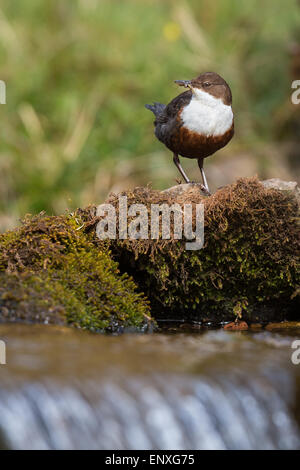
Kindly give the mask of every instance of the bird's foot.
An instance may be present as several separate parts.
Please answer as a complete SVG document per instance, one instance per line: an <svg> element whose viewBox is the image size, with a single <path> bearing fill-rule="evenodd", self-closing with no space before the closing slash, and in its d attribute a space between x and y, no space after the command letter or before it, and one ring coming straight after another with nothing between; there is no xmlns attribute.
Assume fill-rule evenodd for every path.
<svg viewBox="0 0 300 470"><path fill-rule="evenodd" d="M200 189L208 196L212 195L211 194L210 192L202 183L194 181L188 181L188 184L192 184L200 186Z"/></svg>
<svg viewBox="0 0 300 470"><path fill-rule="evenodd" d="M184 182L183 182L180 180L176 179L177 184L190 184L200 186L200 189L206 194L204 195L210 196L211 194L209 190L201 183L196 181L187 180Z"/></svg>
<svg viewBox="0 0 300 470"><path fill-rule="evenodd" d="M207 196L211 196L211 191L210 193L209 189L207 189L203 184L202 186L202 190Z"/></svg>

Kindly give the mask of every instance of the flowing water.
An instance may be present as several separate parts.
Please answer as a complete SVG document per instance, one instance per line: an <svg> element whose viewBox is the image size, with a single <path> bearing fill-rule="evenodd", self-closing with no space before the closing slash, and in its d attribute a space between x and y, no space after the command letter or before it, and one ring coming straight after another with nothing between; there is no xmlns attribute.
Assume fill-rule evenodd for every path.
<svg viewBox="0 0 300 470"><path fill-rule="evenodd" d="M291 360L293 340L300 339L300 331L274 333L263 331L254 333L217 330L200 333L187 332L172 334L163 333L143 335L126 334L119 336L94 335L72 329L39 325L0 325L0 337L6 344L6 365L0 365L0 449L219 449L300 449L300 365L294 365Z"/></svg>

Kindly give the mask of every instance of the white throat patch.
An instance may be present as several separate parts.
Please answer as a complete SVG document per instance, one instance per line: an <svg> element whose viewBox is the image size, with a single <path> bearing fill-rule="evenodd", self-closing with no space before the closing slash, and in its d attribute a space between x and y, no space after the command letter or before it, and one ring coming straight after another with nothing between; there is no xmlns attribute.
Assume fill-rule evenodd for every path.
<svg viewBox="0 0 300 470"><path fill-rule="evenodd" d="M190 130L208 136L217 136L222 135L228 131L231 128L233 120L233 113L230 105L225 105L221 99L216 98L202 90L198 89L194 89L191 101L183 110L181 114L181 118L185 127Z"/></svg>

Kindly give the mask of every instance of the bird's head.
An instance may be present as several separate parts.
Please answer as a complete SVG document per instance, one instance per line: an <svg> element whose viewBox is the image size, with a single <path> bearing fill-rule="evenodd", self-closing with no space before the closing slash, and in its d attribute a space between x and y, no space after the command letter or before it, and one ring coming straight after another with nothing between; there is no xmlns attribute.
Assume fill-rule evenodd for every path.
<svg viewBox="0 0 300 470"><path fill-rule="evenodd" d="M226 81L222 77L216 73L212 72L206 72L201 74L197 78L190 80L175 80L176 84L183 87L188 88L192 91L194 97L200 101L205 100L208 94L214 97L222 100L225 105L231 105L232 101L232 96L230 88Z"/></svg>

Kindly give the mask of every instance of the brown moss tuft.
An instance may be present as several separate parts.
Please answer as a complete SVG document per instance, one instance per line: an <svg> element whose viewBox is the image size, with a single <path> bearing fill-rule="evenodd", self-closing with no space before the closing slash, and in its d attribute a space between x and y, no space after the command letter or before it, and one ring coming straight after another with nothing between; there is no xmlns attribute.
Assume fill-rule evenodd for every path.
<svg viewBox="0 0 300 470"><path fill-rule="evenodd" d="M296 221L298 211L297 202L291 194L273 189L267 189L255 178L243 178L233 184L220 189L210 197L204 197L196 185L183 192L171 191L160 192L147 188L137 188L132 191L122 192L128 199L128 206L134 203L144 203L150 208L151 203L162 204L205 203L205 243L203 249L194 252L185 250L185 240L134 240L123 240L111 241L111 249L115 258L119 261L121 269L131 274L142 291L150 298L153 312L157 318L180 317L193 320L214 321L229 320L239 316L252 321L262 321L272 319L282 319L291 315L297 311L296 299L291 300L299 285L299 228ZM113 203L118 213L118 195L111 195L107 202Z"/></svg>

